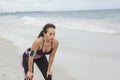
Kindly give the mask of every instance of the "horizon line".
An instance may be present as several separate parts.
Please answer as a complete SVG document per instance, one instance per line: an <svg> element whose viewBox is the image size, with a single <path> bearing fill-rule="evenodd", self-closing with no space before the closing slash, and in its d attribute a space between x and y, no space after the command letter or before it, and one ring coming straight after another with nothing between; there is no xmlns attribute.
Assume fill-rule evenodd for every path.
<svg viewBox="0 0 120 80"><path fill-rule="evenodd" d="M106 9L87 9L75 10L37 10L33 11L35 10L31 11L33 10L23 11L13 11L9 12L11 11L6 11L6 12L2 10L0 10L0 13L27 13L40 12L67 12L80 11L88 11L101 10L115 10L120 9L120 8L110 8Z"/></svg>

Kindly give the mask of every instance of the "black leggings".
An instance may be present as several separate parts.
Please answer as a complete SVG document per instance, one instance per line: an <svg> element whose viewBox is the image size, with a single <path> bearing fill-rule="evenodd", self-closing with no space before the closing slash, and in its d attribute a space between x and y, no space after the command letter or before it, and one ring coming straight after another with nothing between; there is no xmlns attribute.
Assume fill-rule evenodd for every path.
<svg viewBox="0 0 120 80"><path fill-rule="evenodd" d="M42 73L43 76L45 80L52 80L52 79L49 75L48 79L47 76L46 72L47 74L48 62L46 56L41 56L40 58L32 60L37 64L37 65L39 69ZM25 74L26 76L28 69L28 57L24 52L23 57L23 62L22 62ZM34 64L33 62L33 67L32 71L34 72Z"/></svg>

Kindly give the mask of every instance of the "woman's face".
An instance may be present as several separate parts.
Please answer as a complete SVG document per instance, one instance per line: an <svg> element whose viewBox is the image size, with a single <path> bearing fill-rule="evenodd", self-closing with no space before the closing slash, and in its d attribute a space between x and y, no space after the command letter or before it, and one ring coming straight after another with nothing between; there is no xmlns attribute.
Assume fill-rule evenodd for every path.
<svg viewBox="0 0 120 80"><path fill-rule="evenodd" d="M52 41L54 40L55 34L55 29L53 28L48 28L47 31L48 32L43 35L45 36L47 40Z"/></svg>

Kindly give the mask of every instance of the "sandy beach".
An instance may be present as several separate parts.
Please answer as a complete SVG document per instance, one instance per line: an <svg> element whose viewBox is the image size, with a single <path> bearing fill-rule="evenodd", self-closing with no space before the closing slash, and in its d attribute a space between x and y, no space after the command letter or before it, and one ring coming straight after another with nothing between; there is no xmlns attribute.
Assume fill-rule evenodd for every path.
<svg viewBox="0 0 120 80"><path fill-rule="evenodd" d="M21 57L16 54L16 48L10 41L0 38L0 49L1 47L0 54L0 64L1 62L0 67L0 80L22 80L23 74L22 73L22 69L20 65Z"/></svg>
<svg viewBox="0 0 120 80"><path fill-rule="evenodd" d="M120 9L116 10L109 10L81 11L63 12L54 12L50 13L46 12L28 12L9 14L0 14L0 46L1 50L0 51L0 80L23 80L24 78L24 72L21 63L22 59L22 55L25 49L31 46L33 42L37 37L43 27L46 23L52 23L56 25L56 33L55 38L59 41L59 45L54 62L52 67L53 75L53 80L120 80L120 48L120 26L119 28L120 22L119 24L120 18ZM44 80L44 79L41 73L35 63L34 68L34 79L32 80ZM70 14L72 15L67 15Z"/></svg>

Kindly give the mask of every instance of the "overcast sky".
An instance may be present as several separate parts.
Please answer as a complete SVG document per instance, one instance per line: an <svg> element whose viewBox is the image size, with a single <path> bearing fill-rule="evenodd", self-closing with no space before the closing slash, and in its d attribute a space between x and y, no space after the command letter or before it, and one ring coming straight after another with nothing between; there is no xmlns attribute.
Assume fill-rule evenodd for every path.
<svg viewBox="0 0 120 80"><path fill-rule="evenodd" d="M70 10L77 10L92 9L107 9L116 8L120 8L120 0L0 0L0 11L8 11L6 12L11 11L9 12L13 11L11 12L16 11L58 11L65 10L63 11Z"/></svg>

